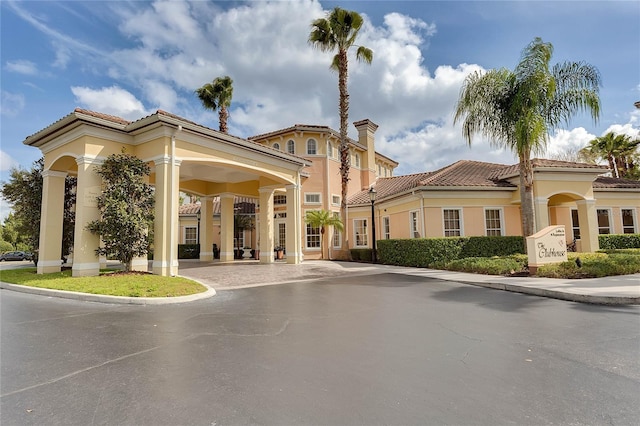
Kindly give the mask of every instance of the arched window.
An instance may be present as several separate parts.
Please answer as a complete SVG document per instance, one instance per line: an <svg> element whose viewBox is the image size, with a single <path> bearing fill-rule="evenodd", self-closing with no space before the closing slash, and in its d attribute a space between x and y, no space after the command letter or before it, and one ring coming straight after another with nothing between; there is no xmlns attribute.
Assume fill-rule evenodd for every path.
<svg viewBox="0 0 640 426"><path fill-rule="evenodd" d="M279 150L280 150L280 147L279 142L278 144L277 142L273 144L273 148Z"/></svg>
<svg viewBox="0 0 640 426"><path fill-rule="evenodd" d="M295 154L295 142L292 140L288 140L287 143L287 152L291 154Z"/></svg>
<svg viewBox="0 0 640 426"><path fill-rule="evenodd" d="M315 140L313 139L309 139L307 142L307 154L310 155L316 155L317 153L317 144Z"/></svg>

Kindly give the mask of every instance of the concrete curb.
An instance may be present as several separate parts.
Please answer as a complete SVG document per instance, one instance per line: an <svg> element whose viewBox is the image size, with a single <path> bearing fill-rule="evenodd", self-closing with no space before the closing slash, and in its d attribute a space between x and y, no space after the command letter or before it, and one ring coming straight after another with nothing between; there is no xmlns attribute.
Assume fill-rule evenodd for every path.
<svg viewBox="0 0 640 426"><path fill-rule="evenodd" d="M640 297L624 296L603 296L566 292L561 291L509 284L486 282L480 282L460 281L456 280L455 282L482 287L525 294L575 302L604 305L640 305Z"/></svg>
<svg viewBox="0 0 640 426"><path fill-rule="evenodd" d="M212 297L216 295L216 290L202 283L198 283L208 289L205 292L191 295L183 296L160 298L113 296L92 294L50 289L33 287L0 282L0 289L4 289L19 292L50 297L55 297L83 301L113 304L142 305L156 305L177 304L195 301Z"/></svg>

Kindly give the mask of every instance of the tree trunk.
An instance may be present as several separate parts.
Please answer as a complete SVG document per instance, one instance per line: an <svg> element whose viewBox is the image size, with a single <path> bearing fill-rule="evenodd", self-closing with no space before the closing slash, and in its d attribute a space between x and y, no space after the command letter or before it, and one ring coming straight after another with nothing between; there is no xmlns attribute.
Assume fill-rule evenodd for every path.
<svg viewBox="0 0 640 426"><path fill-rule="evenodd" d="M344 240L344 244L348 252L349 246L347 215L347 206L348 188L350 164L350 157L348 141L348 120L349 98L347 86L348 71L347 52L344 48L338 52L339 60L339 103L340 125L340 152L341 164L340 168L341 178L341 212L342 220L345 225Z"/></svg>
<svg viewBox="0 0 640 426"><path fill-rule="evenodd" d="M524 237L530 236L536 232L535 225L535 212L534 205L533 182L533 171L528 152L520 156L519 170L520 174L520 185L521 207L522 229Z"/></svg>
<svg viewBox="0 0 640 426"><path fill-rule="evenodd" d="M228 113L227 108L223 105L221 105L219 111L219 130L224 133L228 133L227 123Z"/></svg>

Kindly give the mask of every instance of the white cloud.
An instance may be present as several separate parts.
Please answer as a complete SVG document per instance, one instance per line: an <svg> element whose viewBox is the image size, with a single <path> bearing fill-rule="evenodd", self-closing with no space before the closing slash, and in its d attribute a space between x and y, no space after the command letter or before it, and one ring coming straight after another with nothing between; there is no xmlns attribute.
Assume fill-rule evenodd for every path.
<svg viewBox="0 0 640 426"><path fill-rule="evenodd" d="M149 114L143 105L133 94L117 86L112 86L99 89L93 89L85 87L72 87L71 89L77 101L88 109L132 120L138 119Z"/></svg>
<svg viewBox="0 0 640 426"><path fill-rule="evenodd" d="M65 67L71 55L81 52L86 67L119 83L103 88L71 87L76 100L87 108L132 119L147 115L151 109L161 108L214 128L218 127L217 114L202 109L193 90L218 76L229 75L234 79L234 94L229 123L231 133L245 137L300 123L327 125L335 129L339 128L337 74L329 70L332 54L315 50L307 44L311 21L326 14L319 1L297 1L226 3L223 8L212 2L130 2L106 3L120 23L117 28L126 40L126 47L96 50L90 42L69 44L69 37L25 12L21 12L32 24L55 39L57 67ZM435 23L396 13L384 16L382 25L374 27L367 15L357 42L374 50L374 62L369 66L349 59L350 122L368 118L380 125L376 134L377 150L401 163L398 172L409 173L435 169L461 159L472 159L509 164L517 161L510 152L492 147L482 137L475 138L470 148L463 138L459 124L453 124L453 111L462 84L467 74L483 69L475 64L441 65L431 70L426 66L431 38L438 32ZM551 138L550 153L575 147L593 137L581 127L570 131L558 131ZM629 123L640 120L640 109ZM351 125L350 136L356 137L356 130Z"/></svg>
<svg viewBox="0 0 640 426"><path fill-rule="evenodd" d="M15 93L11 93L6 91L2 91L1 94L0 110L0 114L11 117L17 116L24 108L26 103L25 98L23 94Z"/></svg>
<svg viewBox="0 0 640 426"><path fill-rule="evenodd" d="M18 162L13 159L10 155L5 152L1 150L0 151L0 172L3 171L7 171L12 169L13 168L18 166Z"/></svg>
<svg viewBox="0 0 640 426"><path fill-rule="evenodd" d="M27 75L35 75L39 72L35 63L28 60L16 60L14 61L7 61L5 68L6 70L17 73Z"/></svg>
<svg viewBox="0 0 640 426"><path fill-rule="evenodd" d="M587 146L590 141L594 139L597 135L590 134L585 128L579 127L571 130L557 129L554 134L550 136L545 157L556 157L561 154L575 152Z"/></svg>

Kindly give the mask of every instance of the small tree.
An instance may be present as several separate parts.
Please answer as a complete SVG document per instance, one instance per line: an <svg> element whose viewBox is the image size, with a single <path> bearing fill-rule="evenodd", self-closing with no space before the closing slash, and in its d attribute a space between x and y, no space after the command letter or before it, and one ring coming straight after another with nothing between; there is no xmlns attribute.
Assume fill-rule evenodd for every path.
<svg viewBox="0 0 640 426"><path fill-rule="evenodd" d="M314 210L306 212L305 221L306 223L315 228L320 228L321 238L321 259L324 259L324 242L325 228L328 226L332 226L339 231L343 231L344 227L340 218L329 211L325 210Z"/></svg>
<svg viewBox="0 0 640 426"><path fill-rule="evenodd" d="M144 177L150 174L150 167L141 160L124 153L110 155L98 169L97 173L103 180L103 192L97 199L98 208L102 217L88 224L87 229L91 232L100 236L104 245L96 250L96 254L112 256L124 264L126 271L130 271L133 258L147 254L150 246L149 231L152 227L154 216L154 203L153 188L144 181Z"/></svg>
<svg viewBox="0 0 640 426"><path fill-rule="evenodd" d="M0 194L11 204L13 212L13 226L18 235L17 239L12 245L23 244L34 253L34 261L37 265L40 233L41 210L43 181L42 175L44 162L42 158L33 163L32 169L28 171L18 168L11 169L9 181L2 184L0 188ZM67 257L73 244L73 238L75 218L74 206L76 198L75 192L76 182L76 177L66 177L65 182L65 209L63 219L63 230L62 255Z"/></svg>

